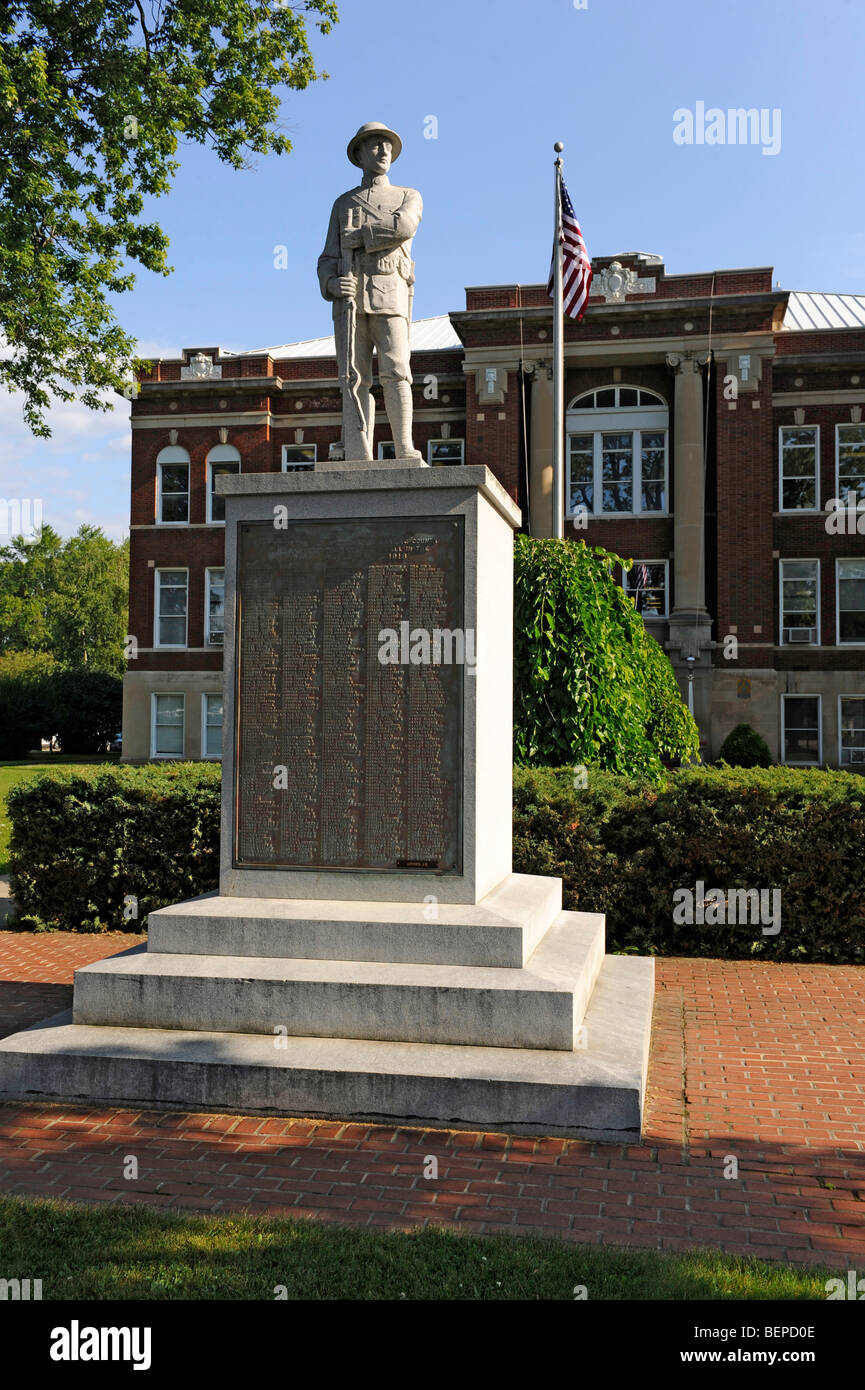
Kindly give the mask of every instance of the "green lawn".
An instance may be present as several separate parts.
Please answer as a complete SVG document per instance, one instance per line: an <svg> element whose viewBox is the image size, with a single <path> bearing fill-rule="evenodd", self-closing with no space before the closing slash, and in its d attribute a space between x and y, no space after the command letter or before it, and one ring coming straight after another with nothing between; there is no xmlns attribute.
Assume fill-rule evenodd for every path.
<svg viewBox="0 0 865 1390"><path fill-rule="evenodd" d="M0 1240L4 1278L42 1278L42 1299L194 1300L203 1299L272 1300L281 1285L289 1299L573 1300L576 1286L585 1286L588 1300L824 1300L827 1273L729 1257L710 1251L681 1255L575 1245L557 1239L511 1236L471 1236L431 1229L412 1233L371 1231L304 1220L184 1216L138 1206L89 1207L42 1199L0 1197Z"/></svg>
<svg viewBox="0 0 865 1390"><path fill-rule="evenodd" d="M6 796L11 787L21 781L26 780L40 772L53 770L60 766L73 768L100 763L118 763L119 755L71 755L54 754L22 761L12 761L0 762L0 874L8 874L8 854L10 826L6 805Z"/></svg>

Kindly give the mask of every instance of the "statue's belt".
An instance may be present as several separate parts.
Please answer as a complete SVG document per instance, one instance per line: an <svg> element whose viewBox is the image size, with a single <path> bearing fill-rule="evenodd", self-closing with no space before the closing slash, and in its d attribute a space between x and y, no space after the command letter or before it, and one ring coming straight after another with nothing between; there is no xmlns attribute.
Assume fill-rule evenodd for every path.
<svg viewBox="0 0 865 1390"><path fill-rule="evenodd" d="M404 280L411 280L413 276L413 261L403 253L390 251L381 253L369 252L363 252L357 255L356 266L357 270L363 273L372 275L399 274Z"/></svg>

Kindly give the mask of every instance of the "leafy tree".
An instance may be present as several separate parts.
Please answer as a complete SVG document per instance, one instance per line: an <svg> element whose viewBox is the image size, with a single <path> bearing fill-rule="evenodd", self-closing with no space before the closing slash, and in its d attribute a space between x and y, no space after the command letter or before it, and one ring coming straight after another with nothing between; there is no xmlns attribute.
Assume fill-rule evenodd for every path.
<svg viewBox="0 0 865 1390"><path fill-rule="evenodd" d="M123 647L127 628L128 576L128 540L116 545L98 527L83 525L77 534L66 541L57 559L57 587L49 605L51 648L57 659L74 666L90 667L119 675L125 670Z"/></svg>
<svg viewBox="0 0 865 1390"><path fill-rule="evenodd" d="M50 651L51 639L48 626L48 614L56 588L57 560L63 544L61 537L48 525L44 525L34 538L13 537L9 545L0 547L0 651Z"/></svg>
<svg viewBox="0 0 865 1390"><path fill-rule="evenodd" d="M0 758L24 759L32 749L40 747L41 739L53 737L54 703L51 684L56 665L50 654L20 651L0 655Z"/></svg>
<svg viewBox="0 0 865 1390"><path fill-rule="evenodd" d="M99 528L86 525L64 542L50 526L44 525L36 538L15 537L9 546L0 548L0 652L33 651L48 653L64 666L79 666L120 675L124 672L124 641L127 628L128 540L115 545Z"/></svg>
<svg viewBox="0 0 865 1390"><path fill-rule="evenodd" d="M57 670L50 679L50 690L54 713L54 726L63 752L91 754L103 752L120 727L122 711L122 682L119 677L105 672L78 668Z"/></svg>
<svg viewBox="0 0 865 1390"><path fill-rule="evenodd" d="M308 44L306 20L326 34L338 18L334 0L305 0L295 7L278 0L36 0L14 0L0 6L0 333L12 351L0 361L0 381L25 393L24 418L37 435L51 434L43 416L52 394L65 401L77 397L92 409L108 409L103 390L128 388L134 376L134 342L117 323L106 296L126 291L135 283L130 262L167 275L167 239L158 225L142 217L145 197L165 195L180 163L175 154L182 139L210 146L221 161L241 169L251 154L288 153L292 142L277 130L280 85L299 91L319 77Z"/></svg>
<svg viewBox="0 0 865 1390"><path fill-rule="evenodd" d="M631 563L601 549L557 540L541 540L518 535L515 542L515 762L535 766L573 763L659 779L667 762L696 758L699 748L699 732L682 699L671 664L656 640L648 634L632 602L613 578L613 566Z"/></svg>

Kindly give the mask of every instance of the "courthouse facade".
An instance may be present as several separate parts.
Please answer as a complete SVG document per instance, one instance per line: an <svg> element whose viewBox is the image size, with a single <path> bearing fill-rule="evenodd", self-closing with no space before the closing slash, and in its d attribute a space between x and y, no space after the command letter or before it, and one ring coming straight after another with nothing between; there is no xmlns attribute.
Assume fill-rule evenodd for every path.
<svg viewBox="0 0 865 1390"><path fill-rule="evenodd" d="M666 648L700 727L704 756L715 757L726 734L741 721L756 727L781 763L865 768L865 296L789 292L773 285L771 267L669 275L659 256L635 253L595 259L592 296L581 324L565 321L565 535L635 561L623 581L653 635ZM182 360L155 361L132 405L132 489L130 567L130 661L124 689L123 759L218 758L221 752L224 508L214 484L220 473L309 469L340 439L340 394L332 338L234 354L211 347L184 349ZM464 309L412 325L415 443L431 463L487 465L523 510L524 528L537 537L552 535L552 307L543 284L469 287ZM393 456L379 390L375 443L381 457Z"/></svg>

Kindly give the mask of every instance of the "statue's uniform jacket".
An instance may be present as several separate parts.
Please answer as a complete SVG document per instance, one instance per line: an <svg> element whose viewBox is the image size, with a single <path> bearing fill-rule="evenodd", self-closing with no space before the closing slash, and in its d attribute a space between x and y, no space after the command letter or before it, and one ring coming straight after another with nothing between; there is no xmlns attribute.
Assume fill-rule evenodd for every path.
<svg viewBox="0 0 865 1390"><path fill-rule="evenodd" d="M379 176L369 188L357 187L338 198L333 205L324 250L318 260L318 275L323 298L334 300L327 288L329 278L340 275L340 261L344 252L341 241L341 231L346 227L349 209L361 208L363 246L354 248L353 268L358 280L356 303L359 314L397 316L408 320L410 316L410 294L414 281L414 263L411 257L411 245L422 216L422 199L416 190L391 185L386 178Z"/></svg>

